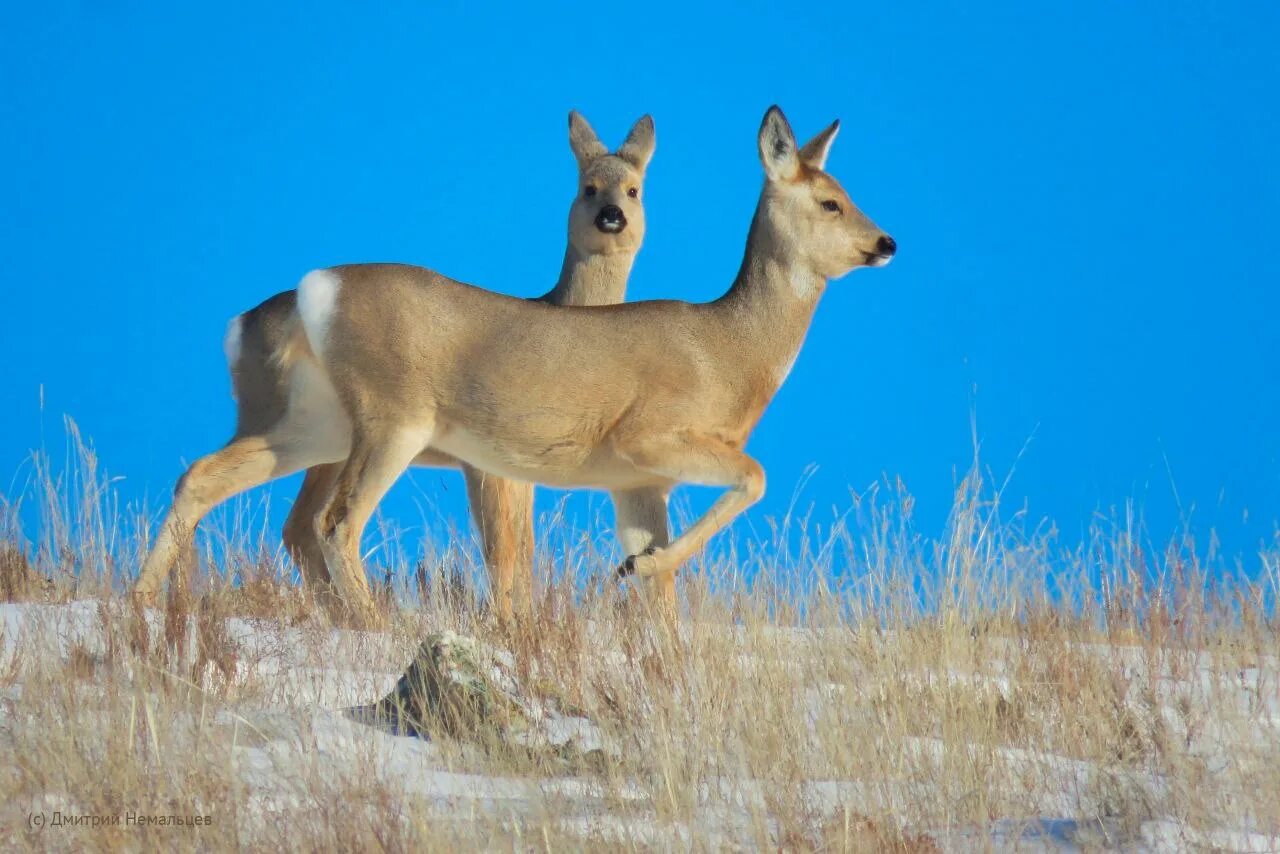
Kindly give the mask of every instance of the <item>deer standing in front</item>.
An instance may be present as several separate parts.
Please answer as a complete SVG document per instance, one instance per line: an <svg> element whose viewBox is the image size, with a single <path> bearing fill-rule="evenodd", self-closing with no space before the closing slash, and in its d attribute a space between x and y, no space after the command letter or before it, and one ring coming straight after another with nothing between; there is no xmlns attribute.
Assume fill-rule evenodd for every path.
<svg viewBox="0 0 1280 854"><path fill-rule="evenodd" d="M858 267L886 265L897 250L894 241L859 211L823 166L839 125L835 122L800 149L780 109L766 112L757 140L765 177L739 273L724 296L706 304L654 301L599 307L557 307L499 296L417 267L385 264L344 266L310 272L298 286L298 309L309 348L304 369L323 379L349 415L350 441L328 505L315 519L322 549L338 592L357 614L371 614L374 606L358 550L362 533L381 496L424 447L435 448L487 474L561 486L609 489L619 509L620 538L629 555L619 570L653 580L667 605L674 605L674 575L713 535L764 494L764 469L742 449L797 356L826 283ZM635 496L664 497L680 482L728 488L710 509L672 542L655 531L629 535L626 511ZM334 452L304 437L287 436L271 453L308 464Z"/></svg>
<svg viewBox="0 0 1280 854"><path fill-rule="evenodd" d="M308 359L297 312L297 291L280 293L230 322L225 346L237 405L237 430L225 448L194 463L178 483L172 507L147 557L134 590L145 601L154 597L176 561L189 550L196 524L211 508L244 489L307 467L307 474L284 527L284 541L306 584L335 614L343 610L343 599L331 596L331 579L312 520L329 500L350 435L347 417L313 359ZM653 122L647 115L635 123L621 148L611 155L581 114L569 113L570 145L578 164L578 188L569 214L567 247L558 283L539 300L550 305L597 305L621 302L646 229L641 188L655 145ZM533 555L533 485L492 475L424 445L413 461L416 465L462 466L497 611L504 618L529 608ZM664 496L638 496L619 511L634 529L654 530L653 539L665 537L667 518ZM360 622L365 625L378 622L365 607Z"/></svg>

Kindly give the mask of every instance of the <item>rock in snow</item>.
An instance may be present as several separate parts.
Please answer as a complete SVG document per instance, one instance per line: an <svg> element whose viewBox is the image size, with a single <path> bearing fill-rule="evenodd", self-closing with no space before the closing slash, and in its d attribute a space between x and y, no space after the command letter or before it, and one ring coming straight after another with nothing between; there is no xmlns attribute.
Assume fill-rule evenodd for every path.
<svg viewBox="0 0 1280 854"><path fill-rule="evenodd" d="M447 631L429 634L392 690L376 704L349 710L353 719L388 729L394 733L428 737L441 731L455 738L485 742L494 739L503 744L528 748L556 748L580 752L613 751L597 724L580 715L566 714L553 703L532 694L522 684L516 673L514 656L505 650L489 646L474 638Z"/></svg>

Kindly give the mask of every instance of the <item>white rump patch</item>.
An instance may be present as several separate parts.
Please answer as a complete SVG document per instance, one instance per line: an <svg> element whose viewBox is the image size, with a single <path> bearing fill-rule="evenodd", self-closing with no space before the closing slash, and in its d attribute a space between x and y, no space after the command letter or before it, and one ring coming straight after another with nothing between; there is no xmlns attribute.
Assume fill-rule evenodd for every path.
<svg viewBox="0 0 1280 854"><path fill-rule="evenodd" d="M325 269L310 271L301 281L298 286L297 306L304 329L313 351L322 358L329 328L331 323L341 279L334 271Z"/></svg>

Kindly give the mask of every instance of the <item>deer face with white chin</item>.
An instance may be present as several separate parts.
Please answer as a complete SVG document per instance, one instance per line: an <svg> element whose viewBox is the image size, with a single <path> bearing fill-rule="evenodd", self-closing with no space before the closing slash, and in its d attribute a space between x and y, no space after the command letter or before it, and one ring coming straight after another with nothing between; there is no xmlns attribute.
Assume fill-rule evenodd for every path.
<svg viewBox="0 0 1280 854"><path fill-rule="evenodd" d="M761 214L766 217L780 244L794 249L796 264L824 280L838 278L861 266L879 267L889 263L896 251L896 242L858 209L838 182L823 170L830 147L839 129L837 120L800 149L784 116L776 109L766 115L759 136L760 154L767 178Z"/></svg>
<svg viewBox="0 0 1280 854"><path fill-rule="evenodd" d="M647 114L635 123L622 146L611 155L583 117L574 111L570 116L570 144L579 164L579 184L577 197L571 207L569 219L569 240L574 249L586 256L638 251L645 232L644 208L641 200L645 171L655 149L654 124Z"/></svg>

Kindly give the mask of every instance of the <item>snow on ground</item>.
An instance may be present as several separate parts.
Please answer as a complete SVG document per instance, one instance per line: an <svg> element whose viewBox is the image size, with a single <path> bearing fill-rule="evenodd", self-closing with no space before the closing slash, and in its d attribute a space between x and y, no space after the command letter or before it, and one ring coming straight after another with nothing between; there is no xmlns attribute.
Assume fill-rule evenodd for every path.
<svg viewBox="0 0 1280 854"><path fill-rule="evenodd" d="M563 833L624 843L679 849L697 841L712 848L752 839L752 817L768 813L769 783L725 776L706 779L698 789L698 827L654 818L654 793L641 780L605 781L587 777L507 777L459 771L438 745L424 739L393 734L360 721L349 708L377 700L393 687L406 661L403 649L381 634L282 627L258 620L232 619L227 629L238 650L238 679L254 678L271 689L244 703L230 703L214 712L214 725L231 732L231 764L247 791L245 811L266 821L307 807L302 788L320 762L336 784L374 774L377 783L421 799L441 821L464 821L479 814L499 820L538 819L552 800L556 803L555 822ZM1035 775L1041 816L1033 821L993 820L988 826L923 828L944 850L986 849L1029 851L1063 851L1105 848L1139 851L1191 850L1276 851L1280 839L1246 828L1193 829L1170 819L1145 822L1138 837L1120 838L1118 828L1082 816L1103 814L1092 784L1103 770L1089 762L1008 746L994 752L1008 775ZM16 656L43 649L67 658L75 648L102 655L109 645L98 601L82 601L64 605L0 604L0 673L10 672ZM1208 655L1177 672L1157 664L1157 696L1170 708L1198 690L1228 691L1256 722L1255 737L1261 741L1280 739L1279 665L1267 660L1233 674L1218 673ZM875 780L812 780L801 783L801 796L814 815L831 817L843 810L879 814L931 796L928 783L883 779ZM1208 758L1210 771L1232 761L1232 745L1221 742L1210 721L1201 732L1179 734ZM910 738L892 746L907 756L940 758L972 747L931 738ZM914 673L909 679L971 681L1005 695L1011 688L997 663L992 674ZM20 681L0 691L0 738L24 708ZM1155 802L1168 782L1157 775L1134 770L1125 784ZM1150 668L1150 661L1133 650L1094 646L1087 653L1118 658L1131 668ZM847 686L832 685L807 697L816 716L824 703L838 703ZM580 721L562 718L563 738L591 739ZM779 646L814 642L797 631L775 630ZM153 632L163 631L161 615L149 615Z"/></svg>

